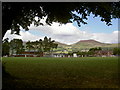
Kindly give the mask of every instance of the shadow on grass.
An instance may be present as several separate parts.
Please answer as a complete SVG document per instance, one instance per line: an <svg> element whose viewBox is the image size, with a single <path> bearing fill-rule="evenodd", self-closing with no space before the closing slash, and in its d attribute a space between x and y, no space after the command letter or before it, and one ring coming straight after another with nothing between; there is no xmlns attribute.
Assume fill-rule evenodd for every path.
<svg viewBox="0 0 120 90"><path fill-rule="evenodd" d="M7 72L5 66L5 62L2 66L2 90L16 90L20 89L21 90L26 90L24 89L29 88L29 90L31 90L31 86L27 84L26 84L23 82L19 82L20 78L15 77L11 75L9 75L11 74ZM28 86L29 86L29 87L28 88Z"/></svg>
<svg viewBox="0 0 120 90"><path fill-rule="evenodd" d="M3 73L2 77L3 76L2 80L3 78L2 83L3 81L2 86L3 84L2 89L3 90L28 90L26 89L31 90L35 89L48 88L73 88L71 87L76 88L74 87L81 88L93 88L91 87L96 88L118 88L117 84L118 85L117 79L115 78L110 79L110 80L106 78L106 79L91 77L93 78L87 77L87 78L80 76L82 77L76 77L76 79L74 75L73 77L75 78L71 78L71 76L69 79L69 75L66 77L64 77L54 78L54 76L52 77L43 77L43 78L41 77L40 79L30 78L32 79L18 78L13 76L8 72L6 70L5 65L6 64L2 65L2 75Z"/></svg>

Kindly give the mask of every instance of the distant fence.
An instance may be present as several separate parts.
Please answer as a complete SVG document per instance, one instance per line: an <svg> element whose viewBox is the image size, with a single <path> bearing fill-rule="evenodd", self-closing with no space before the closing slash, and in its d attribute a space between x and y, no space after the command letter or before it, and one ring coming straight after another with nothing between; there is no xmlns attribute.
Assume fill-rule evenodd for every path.
<svg viewBox="0 0 120 90"><path fill-rule="evenodd" d="M12 55L9 57L42 57L44 55L40 55L28 54L19 54L17 55Z"/></svg>

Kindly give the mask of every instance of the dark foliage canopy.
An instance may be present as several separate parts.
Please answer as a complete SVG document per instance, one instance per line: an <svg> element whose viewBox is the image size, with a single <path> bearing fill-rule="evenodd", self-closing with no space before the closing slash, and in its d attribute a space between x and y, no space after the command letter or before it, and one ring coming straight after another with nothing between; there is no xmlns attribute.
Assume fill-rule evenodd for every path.
<svg viewBox="0 0 120 90"><path fill-rule="evenodd" d="M46 16L47 16L46 23L51 26L52 22L58 22L61 24L65 24L69 22L77 22L78 26L82 25L81 24L81 23L86 24L88 23L83 20L87 20L89 15L92 13L96 17L101 17L101 21L107 22L106 23L107 26L111 25L111 19L114 18L119 18L120 16L120 3L118 2L78 2L58 2L60 3L56 2L3 2L2 5L2 37L4 36L7 30L11 29L12 32L10 33L14 33L19 34L20 29L20 25L23 29L28 30L29 30L29 28L30 24L34 23L35 26L43 25L43 23L40 23L41 19ZM38 20L35 20L35 17L39 17ZM79 14L75 14L72 12L75 12Z"/></svg>

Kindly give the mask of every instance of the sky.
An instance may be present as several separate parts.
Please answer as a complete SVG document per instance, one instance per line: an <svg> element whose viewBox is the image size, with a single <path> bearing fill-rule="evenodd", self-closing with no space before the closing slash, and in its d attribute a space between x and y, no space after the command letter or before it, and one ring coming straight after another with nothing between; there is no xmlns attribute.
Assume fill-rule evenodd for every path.
<svg viewBox="0 0 120 90"><path fill-rule="evenodd" d="M93 17L92 13L88 18L87 23L89 23L84 25L82 24L81 23L81 27L77 26L77 24L76 22L72 23L63 24L60 26L59 27L59 23L53 22L52 26L47 25L45 24L45 20L40 20L46 25L44 26L40 26L36 27L32 24L29 28L29 31L25 31L25 30L21 28L20 35L12 35L10 34L10 30L8 30L3 39L8 38L10 39L8 40L11 40L15 38L20 39L22 39L24 41L29 41L27 40L33 41L37 40L42 39L46 36L49 37L54 40L59 42L64 43L69 45L77 42L81 40L87 40L91 39L104 43L116 43L120 42L119 40L118 42L118 35L120 32L119 30L118 32L118 19L112 19L112 24L111 26L107 26L105 23L105 22L100 21L100 17L93 18Z"/></svg>

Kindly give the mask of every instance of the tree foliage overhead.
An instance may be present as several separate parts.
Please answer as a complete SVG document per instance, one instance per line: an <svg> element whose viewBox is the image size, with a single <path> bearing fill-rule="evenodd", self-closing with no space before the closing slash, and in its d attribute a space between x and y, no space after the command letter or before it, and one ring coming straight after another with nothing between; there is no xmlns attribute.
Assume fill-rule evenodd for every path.
<svg viewBox="0 0 120 90"><path fill-rule="evenodd" d="M34 23L35 26L42 25L44 24L40 22L43 17L47 16L46 23L51 26L52 22L58 22L61 24L65 24L69 22L77 22L78 26L82 25L81 24L81 23L86 24L88 23L84 21L84 19L87 20L89 15L92 13L96 18L97 16L101 17L101 21L107 22L106 23L106 25L111 25L111 19L114 18L119 18L120 16L120 9L119 2L78 2L68 2L64 3L60 2L61 3L55 2L57 3L49 2L36 2L32 3L28 2L6 2L2 3L2 26L3 30L2 35L3 35L3 37L7 30L11 29L12 33L20 34L19 33L20 29L20 25L23 29L28 30L30 25L30 24ZM74 14L73 12L77 12L79 14ZM38 20L35 20L35 17L38 17Z"/></svg>

